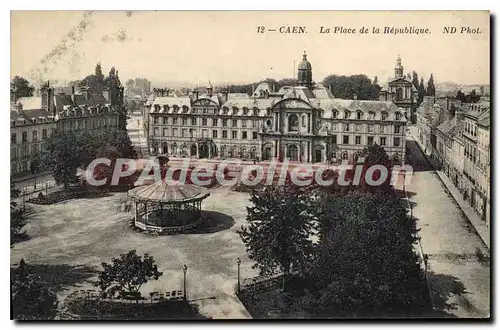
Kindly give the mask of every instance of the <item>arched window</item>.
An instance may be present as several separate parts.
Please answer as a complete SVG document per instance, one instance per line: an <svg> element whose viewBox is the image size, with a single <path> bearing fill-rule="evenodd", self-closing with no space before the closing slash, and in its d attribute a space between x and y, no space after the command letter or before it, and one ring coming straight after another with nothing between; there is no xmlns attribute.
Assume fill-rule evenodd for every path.
<svg viewBox="0 0 500 330"><path fill-rule="evenodd" d="M349 153L346 152L342 153L342 160L348 160L348 154Z"/></svg>
<svg viewBox="0 0 500 330"><path fill-rule="evenodd" d="M381 118L382 120L386 120L388 115L387 112L383 111L382 113L381 111Z"/></svg>
<svg viewBox="0 0 500 330"><path fill-rule="evenodd" d="M162 153L164 154L168 154L168 147L167 143L163 143L163 148Z"/></svg>
<svg viewBox="0 0 500 330"><path fill-rule="evenodd" d="M171 150L172 154L176 154L177 152L177 147L176 143L173 143L171 146Z"/></svg>
<svg viewBox="0 0 500 330"><path fill-rule="evenodd" d="M400 162L400 156L397 154L395 154L392 159L394 164L399 164Z"/></svg>
<svg viewBox="0 0 500 330"><path fill-rule="evenodd" d="M396 98L399 102L399 100L403 100L403 90L402 88L398 88L396 92Z"/></svg>
<svg viewBox="0 0 500 330"><path fill-rule="evenodd" d="M298 147L295 145L289 145L287 149L287 157L288 157L290 161L298 161Z"/></svg>
<svg viewBox="0 0 500 330"><path fill-rule="evenodd" d="M346 111L348 110L344 111L344 117L345 119L349 119L350 117L350 111Z"/></svg>
<svg viewBox="0 0 500 330"><path fill-rule="evenodd" d="M334 110L333 112L332 110L332 119L337 119L338 115L338 111Z"/></svg>
<svg viewBox="0 0 500 330"><path fill-rule="evenodd" d="M293 114L290 114L288 120L288 131L293 132L297 132L299 129L299 121L297 115Z"/></svg>
<svg viewBox="0 0 500 330"><path fill-rule="evenodd" d="M363 112L361 111L357 111L356 115L357 113L357 119L359 120L363 119Z"/></svg>
<svg viewBox="0 0 500 330"><path fill-rule="evenodd" d="M154 143L153 144L153 150L156 154L158 151L158 143L156 142Z"/></svg>

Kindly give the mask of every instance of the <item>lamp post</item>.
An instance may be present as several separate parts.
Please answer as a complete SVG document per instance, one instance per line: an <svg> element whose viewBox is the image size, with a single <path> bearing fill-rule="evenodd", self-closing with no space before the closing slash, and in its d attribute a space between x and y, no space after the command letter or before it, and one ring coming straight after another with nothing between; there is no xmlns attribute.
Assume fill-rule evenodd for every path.
<svg viewBox="0 0 500 330"><path fill-rule="evenodd" d="M240 293L240 268L241 260L239 257L236 259L237 265L237 292Z"/></svg>
<svg viewBox="0 0 500 330"><path fill-rule="evenodd" d="M185 302L187 300L186 283L186 276L188 267L185 264L183 267L184 280L183 284L184 282L184 298Z"/></svg>

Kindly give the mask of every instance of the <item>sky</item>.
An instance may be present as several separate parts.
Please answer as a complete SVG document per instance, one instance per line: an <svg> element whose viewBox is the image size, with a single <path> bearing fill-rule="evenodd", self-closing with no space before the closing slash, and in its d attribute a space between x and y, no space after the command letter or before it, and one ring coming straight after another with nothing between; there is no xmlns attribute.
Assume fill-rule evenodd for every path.
<svg viewBox="0 0 500 330"><path fill-rule="evenodd" d="M97 62L101 62L104 74L115 65L123 82L130 78L143 77L152 81L153 85L174 84L206 85L209 81L213 84L248 83L270 78L278 79L296 77L295 69L305 50L313 69L313 80L319 82L329 74L343 75L364 74L371 78L377 76L382 83L393 75L397 56L401 56L405 72L415 71L426 80L432 72L436 82L454 82L460 84L490 84L490 19L488 11L464 12L400 12L268 11L226 12L206 11L96 11L92 12L74 11L12 11L11 16L11 76L22 75L33 83L49 80L67 81L80 79L93 72ZM384 31L384 27L429 29L430 34L359 34L360 27L365 27L371 32L374 26ZM321 26L332 30L336 27L358 30L356 34L319 34ZM283 34L278 32L281 26L304 26L307 34ZM479 28L480 34L460 34L460 27ZM459 31L455 34L443 34L443 28L454 26ZM258 26L278 30L274 32L257 33Z"/></svg>

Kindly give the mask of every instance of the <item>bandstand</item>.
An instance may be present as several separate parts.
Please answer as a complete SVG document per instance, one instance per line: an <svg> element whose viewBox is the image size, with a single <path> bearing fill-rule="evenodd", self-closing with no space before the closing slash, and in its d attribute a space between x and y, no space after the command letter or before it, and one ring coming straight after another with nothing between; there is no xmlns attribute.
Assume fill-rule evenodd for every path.
<svg viewBox="0 0 500 330"><path fill-rule="evenodd" d="M135 215L134 220L135 227L144 230L148 232L166 235L186 232L196 227L203 219L201 208L201 201L210 195L209 191L203 187L191 184L184 184L174 181L161 180L152 184L140 186L129 191L128 196L133 202Z"/></svg>

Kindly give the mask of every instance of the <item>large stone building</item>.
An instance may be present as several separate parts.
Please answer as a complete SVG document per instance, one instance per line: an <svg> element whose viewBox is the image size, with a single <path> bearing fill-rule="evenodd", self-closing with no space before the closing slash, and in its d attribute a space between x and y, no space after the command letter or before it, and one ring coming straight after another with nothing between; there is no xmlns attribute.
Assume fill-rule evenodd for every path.
<svg viewBox="0 0 500 330"><path fill-rule="evenodd" d="M418 94L417 88L414 85L410 78L405 76L400 56L398 56L395 68L394 69L394 77L390 78L386 86L381 89L379 93L379 101L391 101L399 107L403 109L409 122L416 123L416 114Z"/></svg>
<svg viewBox="0 0 500 330"><path fill-rule="evenodd" d="M119 110L123 96L123 89L116 91L105 90L98 93L93 93L86 87L75 92L75 87L54 89L48 83L35 94L39 96L16 98L16 91L11 90L11 176L17 176L29 174L39 170L35 164L43 147L43 141L56 132L83 131L92 131L96 136L108 129L120 128L120 118L122 114Z"/></svg>
<svg viewBox="0 0 500 330"><path fill-rule="evenodd" d="M276 92L266 83L259 84L250 97L246 94L225 92L215 94L211 86L201 93L197 90L189 96L182 97L160 94L146 104L150 153L187 157L232 158L270 160L275 159L315 163L342 160L355 161L364 147L376 143L384 147L389 156L397 163L403 162L405 153L406 120L405 111L390 101L374 101L335 99L329 90L319 84L314 83L312 77L312 66L305 53L298 67L298 86L283 87Z"/></svg>

